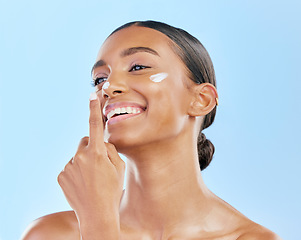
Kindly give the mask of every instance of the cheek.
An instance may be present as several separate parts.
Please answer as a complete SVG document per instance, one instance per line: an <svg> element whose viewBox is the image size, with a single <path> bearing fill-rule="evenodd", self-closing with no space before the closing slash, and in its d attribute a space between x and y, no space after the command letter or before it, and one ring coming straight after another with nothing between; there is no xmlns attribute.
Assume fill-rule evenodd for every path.
<svg viewBox="0 0 301 240"><path fill-rule="evenodd" d="M161 84L157 84L151 88L150 93L152 96L149 101L148 121L150 121L153 127L159 130L164 128L164 131L177 131L181 128L183 121L187 116L186 112L186 108L187 102L182 88L180 89L172 87L171 88L169 84L164 87L163 81Z"/></svg>
<svg viewBox="0 0 301 240"><path fill-rule="evenodd" d="M184 113L187 101L187 93L186 88L183 83L181 78L172 74L162 72L150 76L149 79L143 79L140 84L136 83L136 88L141 95L145 97L147 104L151 110L150 113L155 112L162 114L167 112L170 116L177 114Z"/></svg>
<svg viewBox="0 0 301 240"><path fill-rule="evenodd" d="M132 87L138 94L144 98L148 108L147 115L147 121L152 123L155 127L160 127L161 124L166 125L167 123L171 124L175 122L186 114L187 100L187 93L186 88L183 83L182 78L174 74L169 74L162 72L144 78L139 81L132 82Z"/></svg>

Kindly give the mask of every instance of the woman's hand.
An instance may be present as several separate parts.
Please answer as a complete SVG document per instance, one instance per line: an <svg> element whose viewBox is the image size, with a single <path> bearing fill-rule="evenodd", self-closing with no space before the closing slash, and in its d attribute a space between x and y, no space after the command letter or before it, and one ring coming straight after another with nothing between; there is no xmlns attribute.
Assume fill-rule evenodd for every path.
<svg viewBox="0 0 301 240"><path fill-rule="evenodd" d="M122 196L125 164L119 156L114 146L109 143L104 143L103 132L103 123L102 112L99 99L94 95L91 94L90 101L89 136L81 139L76 154L68 163L58 177L58 181L63 191L68 202L75 212L79 222L82 236L83 239L118 239L111 236L111 232L119 232L119 207L121 196Z"/></svg>

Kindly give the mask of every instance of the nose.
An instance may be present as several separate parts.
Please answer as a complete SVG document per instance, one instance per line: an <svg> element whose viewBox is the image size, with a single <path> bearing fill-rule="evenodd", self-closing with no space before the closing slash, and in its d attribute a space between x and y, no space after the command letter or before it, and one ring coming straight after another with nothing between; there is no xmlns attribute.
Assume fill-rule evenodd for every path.
<svg viewBox="0 0 301 240"><path fill-rule="evenodd" d="M102 90L102 94L103 98L107 99L109 98L113 98L119 95L121 95L127 92L128 91L128 87L124 78L121 77L116 74L115 75L111 74L103 85Z"/></svg>

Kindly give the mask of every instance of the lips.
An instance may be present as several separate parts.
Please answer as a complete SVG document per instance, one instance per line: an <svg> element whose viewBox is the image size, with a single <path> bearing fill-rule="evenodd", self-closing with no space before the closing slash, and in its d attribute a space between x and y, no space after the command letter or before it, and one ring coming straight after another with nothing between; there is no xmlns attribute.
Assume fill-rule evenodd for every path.
<svg viewBox="0 0 301 240"><path fill-rule="evenodd" d="M119 121L138 115L143 112L144 112L146 108L139 104L130 102L119 102L117 103L113 103L108 105L104 107L103 112L105 119L107 122L107 124L112 123Z"/></svg>

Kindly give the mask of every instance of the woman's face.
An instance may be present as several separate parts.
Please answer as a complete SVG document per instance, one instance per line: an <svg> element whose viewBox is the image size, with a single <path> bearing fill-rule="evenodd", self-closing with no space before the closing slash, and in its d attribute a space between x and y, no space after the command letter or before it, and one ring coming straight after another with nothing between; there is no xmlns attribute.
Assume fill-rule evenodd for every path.
<svg viewBox="0 0 301 240"><path fill-rule="evenodd" d="M187 125L189 117L187 113L191 100L191 94L187 86L193 82L187 77L185 65L173 51L170 45L172 44L170 39L162 33L155 30L143 27L132 26L121 30L115 33L105 41L100 50L95 64L92 71L92 76L96 83L96 91L101 100L104 116L106 121L105 126L105 138L116 146L117 150L122 153L126 153L127 149L133 147L142 146L148 144L159 144L163 141L167 141L177 136L184 131Z"/></svg>

